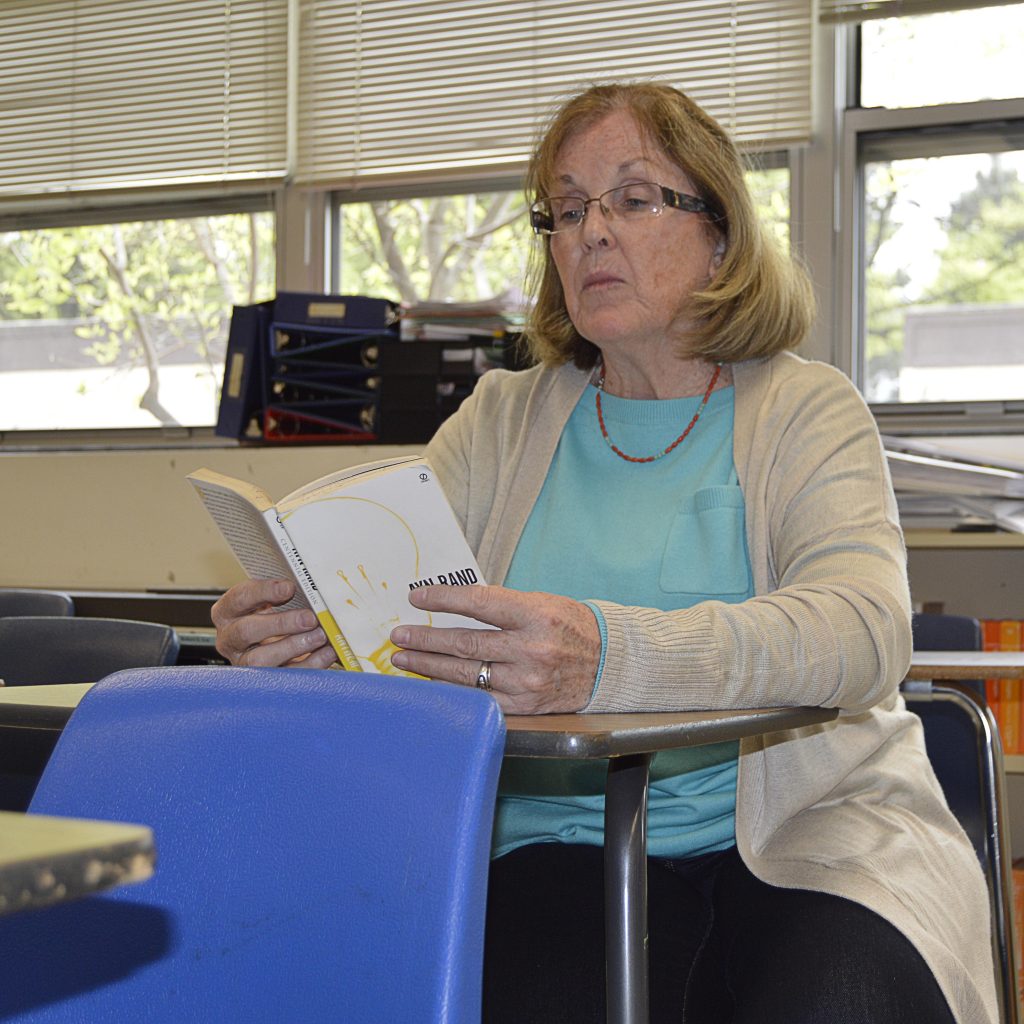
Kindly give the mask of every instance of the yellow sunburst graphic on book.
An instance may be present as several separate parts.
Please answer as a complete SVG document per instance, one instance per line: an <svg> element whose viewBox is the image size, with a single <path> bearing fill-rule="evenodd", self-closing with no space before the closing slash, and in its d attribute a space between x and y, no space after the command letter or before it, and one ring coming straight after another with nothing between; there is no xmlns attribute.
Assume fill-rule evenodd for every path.
<svg viewBox="0 0 1024 1024"><path fill-rule="evenodd" d="M391 612L386 599L389 583L385 578L373 583L364 564L358 564L356 579L352 579L342 568L335 573L354 595L345 601L348 606L365 618L372 631L383 638L382 645L367 654L364 650L356 650L357 657L372 663L376 671L385 674L403 674L391 664L391 655L399 649L390 641L390 631L401 622L400 616Z"/></svg>
<svg viewBox="0 0 1024 1024"><path fill-rule="evenodd" d="M431 615L404 602L396 602L402 613L396 613L395 588L408 589L408 581L418 579L420 572L420 546L408 522L391 508L365 498L340 497L329 500L351 503L345 513L346 526L353 536L373 537L373 549L353 552L360 559L353 568L350 563L336 568L335 573L348 592L345 603L359 619L360 629L351 628L349 639L358 658L372 664L375 671L383 674L408 675L392 666L391 655L398 649L390 640L391 630L401 622L431 623ZM366 530L360 529L359 519L366 518Z"/></svg>

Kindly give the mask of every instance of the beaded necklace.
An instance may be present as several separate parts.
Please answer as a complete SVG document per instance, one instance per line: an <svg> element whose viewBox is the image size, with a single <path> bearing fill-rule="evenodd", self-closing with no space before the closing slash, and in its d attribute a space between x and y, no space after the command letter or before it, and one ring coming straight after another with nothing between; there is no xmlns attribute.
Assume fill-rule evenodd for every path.
<svg viewBox="0 0 1024 1024"><path fill-rule="evenodd" d="M717 363L700 405L689 423L684 430L671 444L658 454L645 457L637 457L626 454L613 443L609 435L603 416L601 398L605 381L605 367L602 359L599 378L596 383L596 410L603 439L612 452L624 460L634 463L647 463L655 461L670 453L685 439L698 421L708 402L722 369L722 363Z"/></svg>

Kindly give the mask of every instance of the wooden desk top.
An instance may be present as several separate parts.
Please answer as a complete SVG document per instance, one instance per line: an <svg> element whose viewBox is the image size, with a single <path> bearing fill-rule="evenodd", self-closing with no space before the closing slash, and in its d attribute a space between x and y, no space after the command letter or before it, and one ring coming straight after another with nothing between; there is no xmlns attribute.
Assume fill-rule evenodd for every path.
<svg viewBox="0 0 1024 1024"><path fill-rule="evenodd" d="M919 651L913 654L911 667L906 677L911 680L1001 678L1024 678L1024 652Z"/></svg>
<svg viewBox="0 0 1024 1024"><path fill-rule="evenodd" d="M76 683L72 684L60 684L0 687L0 710L3 714L3 725L61 731L82 697L94 683Z"/></svg>
<svg viewBox="0 0 1024 1024"><path fill-rule="evenodd" d="M572 714L533 716L507 716L506 755L516 757L601 758L708 744L829 721L837 717L837 709L797 707L744 710L615 714Z"/></svg>
<svg viewBox="0 0 1024 1024"><path fill-rule="evenodd" d="M0 914L63 902L126 883L144 880L152 875L155 857L152 831L146 826L8 812L0 812Z"/></svg>
<svg viewBox="0 0 1024 1024"><path fill-rule="evenodd" d="M507 717L506 753L510 756L596 758L711 743L827 721L837 717L834 709L804 708L778 708L772 709L644 714L587 714ZM0 713L3 725L60 730L91 683L40 686L0 687ZM1024 678L1024 652L915 651L907 678L913 680L999 678Z"/></svg>

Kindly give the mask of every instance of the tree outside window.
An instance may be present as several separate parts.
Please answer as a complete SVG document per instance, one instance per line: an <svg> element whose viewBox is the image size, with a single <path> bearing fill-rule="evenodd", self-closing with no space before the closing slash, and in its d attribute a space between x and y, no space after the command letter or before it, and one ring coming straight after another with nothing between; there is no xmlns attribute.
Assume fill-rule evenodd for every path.
<svg viewBox="0 0 1024 1024"><path fill-rule="evenodd" d="M203 426L215 423L231 305L272 297L274 290L274 224L271 212L259 212L6 232L0 235L0 431L153 426Z"/></svg>

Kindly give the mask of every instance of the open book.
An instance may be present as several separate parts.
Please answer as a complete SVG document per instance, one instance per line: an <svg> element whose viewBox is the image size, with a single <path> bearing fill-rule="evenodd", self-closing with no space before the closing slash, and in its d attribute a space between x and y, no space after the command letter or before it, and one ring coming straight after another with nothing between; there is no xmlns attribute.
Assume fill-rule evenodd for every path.
<svg viewBox="0 0 1024 1024"><path fill-rule="evenodd" d="M344 668L409 676L391 664L390 630L399 623L487 628L477 621L447 613L431 613L412 607L407 598L411 588L438 583L469 585L483 583L477 563L430 465L423 458L408 457L361 465L335 472L301 487L275 503L256 485L203 468L187 476L247 574L253 579L292 578L297 582L296 597L283 608L309 606L315 612Z"/></svg>

